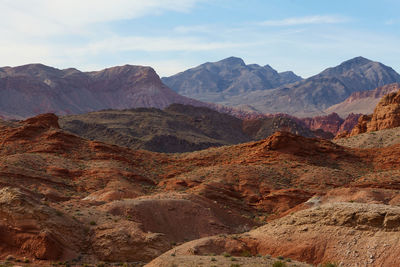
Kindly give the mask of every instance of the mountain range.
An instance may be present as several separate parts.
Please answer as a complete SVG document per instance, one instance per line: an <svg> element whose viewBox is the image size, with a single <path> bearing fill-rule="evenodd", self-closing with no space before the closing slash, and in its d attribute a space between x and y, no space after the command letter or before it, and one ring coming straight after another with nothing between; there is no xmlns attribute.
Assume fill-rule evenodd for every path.
<svg viewBox="0 0 400 267"><path fill-rule="evenodd" d="M93 72L82 72L76 69L67 69L61 70L39 64L31 64L13 68L9 67L0 68L0 115L5 118L21 119L43 113L53 112L60 115L67 114L76 114L105 109L121 109L141 107L149 107L164 108L173 103L189 104L196 106L205 106L205 103L179 95L162 83L159 77L153 69L149 67L127 65L115 67Z"/></svg>
<svg viewBox="0 0 400 267"><path fill-rule="evenodd" d="M279 79L279 73L272 71L270 67L261 67L257 65L245 65L240 59L230 58L214 63L207 63L167 78L163 78L164 82L177 92L196 98L200 95L205 99L229 106L238 107L262 113L285 113L301 117L313 116L325 114L324 110L343 101L353 93L361 91L371 90L390 83L400 82L400 75L391 68L381 63L372 61L362 57L357 57L342 63L335 67L329 68L316 75L306 79L291 75L291 79ZM264 75L264 81L252 72L253 69L262 70L267 74L267 69L271 71L276 75ZM231 83L226 84L226 77L231 77L234 72L236 79L231 79ZM206 75L215 69L212 78ZM228 88L222 91L218 88ZM223 86L216 86L220 82Z"/></svg>
<svg viewBox="0 0 400 267"><path fill-rule="evenodd" d="M161 79L152 68L132 65L119 66L92 72L83 72L72 68L62 70L39 64L32 64L16 67L0 67L0 117L7 119L22 119L42 113L52 112L59 115L78 114L107 109L126 109L144 107L164 108L175 103L207 107L242 118L260 117L267 113L284 113L300 117L307 117L328 114L336 110L329 108L345 100L354 93L370 90L392 83L400 82L400 75L391 68L379 63L360 57L349 60L336 67L329 68L319 74L305 80L291 72L278 72L268 65L262 66L254 64L246 65L241 58L231 57L214 63L206 63L173 76ZM348 115L338 110L341 116ZM347 109L347 113L358 112ZM201 101L215 102L209 103Z"/></svg>

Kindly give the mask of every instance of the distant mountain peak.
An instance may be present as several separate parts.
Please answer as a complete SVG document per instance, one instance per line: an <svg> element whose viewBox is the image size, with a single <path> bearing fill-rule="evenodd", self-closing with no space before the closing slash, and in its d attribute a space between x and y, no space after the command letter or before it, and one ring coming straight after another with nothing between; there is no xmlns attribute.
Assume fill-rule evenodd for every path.
<svg viewBox="0 0 400 267"><path fill-rule="evenodd" d="M89 73L91 76L100 77L108 77L112 76L117 77L130 77L128 76L137 77L141 76L141 79L145 79L153 81L158 83L159 78L160 79L158 75L153 68L147 66L143 66L133 65L126 64L126 65L110 67L100 71L91 72Z"/></svg>
<svg viewBox="0 0 400 267"><path fill-rule="evenodd" d="M264 68L272 71L277 71L268 64L264 66Z"/></svg>
<svg viewBox="0 0 400 267"><path fill-rule="evenodd" d="M373 61L368 59L361 56L360 56L353 58L349 60L345 61L339 65L345 65L356 66L360 66L373 62Z"/></svg>
<svg viewBox="0 0 400 267"><path fill-rule="evenodd" d="M216 63L220 63L228 65L240 65L244 66L246 65L244 61L242 61L244 60L238 57L231 56L231 57L226 58L219 61Z"/></svg>
<svg viewBox="0 0 400 267"><path fill-rule="evenodd" d="M13 68L16 72L22 72L39 71L45 71L49 72L56 71L60 71L59 69L52 67L39 63L35 63L31 64L28 64L20 66Z"/></svg>
<svg viewBox="0 0 400 267"><path fill-rule="evenodd" d="M361 56L359 56L354 58L347 60L343 62L337 66L329 68L325 70L316 76L334 76L341 75L351 70L354 71L358 70L369 64L375 62Z"/></svg>
<svg viewBox="0 0 400 267"><path fill-rule="evenodd" d="M292 71L283 71L285 72L280 72L279 75L283 78L285 78L288 83L289 83L300 81L304 79L302 77L297 75Z"/></svg>

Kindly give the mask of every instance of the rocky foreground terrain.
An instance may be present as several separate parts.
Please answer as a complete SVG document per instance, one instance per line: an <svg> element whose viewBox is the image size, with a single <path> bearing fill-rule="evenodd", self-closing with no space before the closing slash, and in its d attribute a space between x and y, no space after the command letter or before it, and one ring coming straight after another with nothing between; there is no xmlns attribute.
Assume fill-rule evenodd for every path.
<svg viewBox="0 0 400 267"><path fill-rule="evenodd" d="M333 139L333 142L342 146L350 147L355 148L368 148L381 147L385 147L400 143L400 127L395 127L395 128L379 130L380 131L369 132L356 135L350 137Z"/></svg>
<svg viewBox="0 0 400 267"><path fill-rule="evenodd" d="M182 262L224 266L257 266L281 261L289 266L297 265L296 261L310 264L335 263L345 266L399 266L400 214L400 176L399 145L376 149L353 149L339 146L327 140L303 137L281 131L260 141L181 154L165 154L129 149L81 138L61 130L56 115L45 114L20 122L1 122L0 127L0 259L10 262L25 261L32 265L43 266L55 263L62 265L116 264L159 266L178 266Z"/></svg>

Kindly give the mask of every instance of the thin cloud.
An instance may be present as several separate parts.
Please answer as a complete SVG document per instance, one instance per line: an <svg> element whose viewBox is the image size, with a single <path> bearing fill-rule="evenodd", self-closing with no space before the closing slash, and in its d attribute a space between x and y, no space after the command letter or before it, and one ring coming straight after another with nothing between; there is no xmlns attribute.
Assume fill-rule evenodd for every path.
<svg viewBox="0 0 400 267"><path fill-rule="evenodd" d="M178 26L173 29L174 32L182 34L193 33L209 33L215 31L216 26L206 25L196 25L192 26Z"/></svg>
<svg viewBox="0 0 400 267"><path fill-rule="evenodd" d="M77 50L83 54L91 53L94 54L100 54L104 52L133 51L159 52L172 51L205 51L225 49L229 48L242 47L252 45L251 43L232 42L228 41L224 42L208 41L197 38L150 37L134 36L127 37L119 36L115 36L99 41L90 43L83 48Z"/></svg>
<svg viewBox="0 0 400 267"><path fill-rule="evenodd" d="M135 19L149 15L158 15L164 12L172 11L177 12L188 12L195 7L196 4L205 0L115 0L111 1L107 0L87 0L83 1L79 0L58 1L52 0L22 0L18 1L0 0L0 27L9 29L22 34L26 34L35 36L58 35L68 33L75 33L92 24L131 19Z"/></svg>
<svg viewBox="0 0 400 267"><path fill-rule="evenodd" d="M315 16L296 17L281 19L283 20L268 20L258 23L258 25L265 26L293 26L300 25L321 24L332 24L343 23L348 21L348 19L340 16L329 16L317 15Z"/></svg>
<svg viewBox="0 0 400 267"><path fill-rule="evenodd" d="M387 20L386 20L384 24L387 25L394 25L398 23L399 21L400 20L393 19L389 19Z"/></svg>

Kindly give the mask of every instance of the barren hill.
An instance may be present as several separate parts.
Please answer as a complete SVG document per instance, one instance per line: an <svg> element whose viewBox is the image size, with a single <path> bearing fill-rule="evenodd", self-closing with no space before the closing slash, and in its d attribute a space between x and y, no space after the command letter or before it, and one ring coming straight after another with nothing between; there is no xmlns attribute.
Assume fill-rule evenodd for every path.
<svg viewBox="0 0 400 267"><path fill-rule="evenodd" d="M124 110L108 110L93 112L85 114L64 116L60 119L61 128L85 138L136 149L143 149L158 152L165 152L172 153L193 151L225 145L230 145L263 139L278 131L286 131L308 137L322 137L330 139L335 136L331 133L320 130L311 131L300 119L282 114L271 116L264 116L252 119L241 119L203 107L197 107L186 105L174 104L162 110L151 108L143 108Z"/></svg>
<svg viewBox="0 0 400 267"><path fill-rule="evenodd" d="M80 136L93 140L97 140L134 149L143 149L152 151L173 153L199 150L214 146L218 146L241 143L250 141L251 137L246 134L242 129L242 120L204 107L195 107L187 105L174 104L163 110L152 108L144 108L125 110L110 110L94 112L86 114L65 116L61 118L60 123L62 128Z"/></svg>

